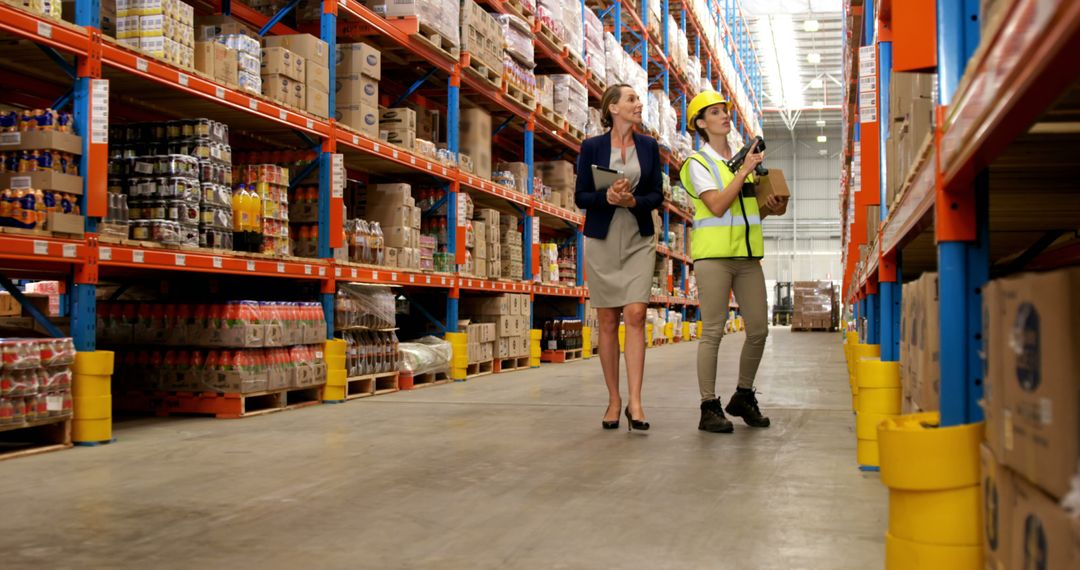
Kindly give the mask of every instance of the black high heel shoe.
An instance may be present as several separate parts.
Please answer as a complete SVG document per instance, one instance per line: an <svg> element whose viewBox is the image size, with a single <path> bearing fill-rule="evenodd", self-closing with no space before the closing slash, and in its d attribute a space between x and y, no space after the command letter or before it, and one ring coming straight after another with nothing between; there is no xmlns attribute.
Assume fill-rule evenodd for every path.
<svg viewBox="0 0 1080 570"><path fill-rule="evenodd" d="M628 431L637 430L642 431L646 431L650 429L650 424L646 421L642 421L633 419L629 411L629 405L624 409L625 415L628 420Z"/></svg>
<svg viewBox="0 0 1080 570"><path fill-rule="evenodd" d="M606 420L602 420L602 428L605 430L614 430L619 428L620 424L620 420L618 418L612 421Z"/></svg>

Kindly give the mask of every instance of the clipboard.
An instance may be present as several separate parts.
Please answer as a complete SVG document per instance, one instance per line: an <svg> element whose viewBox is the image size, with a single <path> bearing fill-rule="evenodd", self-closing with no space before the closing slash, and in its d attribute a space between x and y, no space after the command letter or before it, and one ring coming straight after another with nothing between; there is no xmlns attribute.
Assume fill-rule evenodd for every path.
<svg viewBox="0 0 1080 570"><path fill-rule="evenodd" d="M593 164L591 166L594 185L597 191L606 190L618 180L625 177L623 171L603 167Z"/></svg>

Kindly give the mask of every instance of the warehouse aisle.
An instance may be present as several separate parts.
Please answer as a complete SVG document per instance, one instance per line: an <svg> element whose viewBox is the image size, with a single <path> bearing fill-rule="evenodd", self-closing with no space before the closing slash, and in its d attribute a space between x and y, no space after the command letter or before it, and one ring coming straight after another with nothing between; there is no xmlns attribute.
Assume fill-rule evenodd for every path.
<svg viewBox="0 0 1080 570"><path fill-rule="evenodd" d="M882 566L887 500L877 477L856 471L854 427L839 335L773 329L760 373L760 397L774 427L753 432L739 422L733 436L697 432L696 343L657 348L647 353L646 411L653 428L648 434L602 431L599 425L606 401L598 359L476 379L467 382L240 420L148 419L119 424L116 445L54 453L0 463L5 484L0 491L0 544L5 568L365 568L484 569L488 568L863 569ZM737 364L741 334L722 345L721 363ZM734 373L722 395L734 388Z"/></svg>

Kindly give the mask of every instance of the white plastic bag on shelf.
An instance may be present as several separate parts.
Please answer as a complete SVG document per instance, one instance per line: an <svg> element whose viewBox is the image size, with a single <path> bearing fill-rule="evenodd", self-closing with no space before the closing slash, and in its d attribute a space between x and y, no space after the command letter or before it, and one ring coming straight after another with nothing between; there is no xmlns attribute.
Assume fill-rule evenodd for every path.
<svg viewBox="0 0 1080 570"><path fill-rule="evenodd" d="M434 336L427 336L412 342L403 342L399 345L401 353L401 369L405 372L410 372L415 375L438 372L445 372L449 371L452 354L452 347L448 341Z"/></svg>

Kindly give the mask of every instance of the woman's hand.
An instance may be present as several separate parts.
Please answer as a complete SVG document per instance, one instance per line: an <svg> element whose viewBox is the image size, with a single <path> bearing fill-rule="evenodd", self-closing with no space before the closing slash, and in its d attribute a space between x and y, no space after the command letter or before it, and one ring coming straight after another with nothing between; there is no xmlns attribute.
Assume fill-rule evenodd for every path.
<svg viewBox="0 0 1080 570"><path fill-rule="evenodd" d="M636 204L636 200L633 196L630 190L630 184L628 179L623 178L618 180L608 188L606 196L608 203L615 206L628 207L632 207Z"/></svg>

